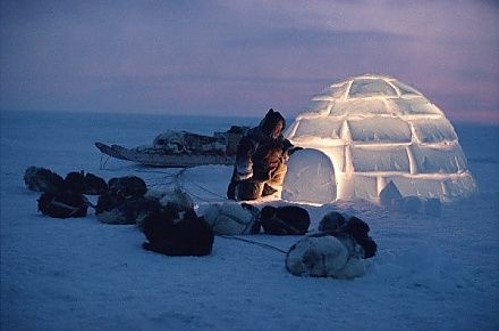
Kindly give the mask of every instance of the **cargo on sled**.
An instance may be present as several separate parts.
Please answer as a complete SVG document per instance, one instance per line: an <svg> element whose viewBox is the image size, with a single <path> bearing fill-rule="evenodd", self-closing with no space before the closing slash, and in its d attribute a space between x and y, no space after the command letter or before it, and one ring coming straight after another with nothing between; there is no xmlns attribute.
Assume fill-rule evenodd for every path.
<svg viewBox="0 0 499 331"><path fill-rule="evenodd" d="M167 131L158 135L154 140L152 145L144 145L131 148L127 148L116 144L110 145L99 142L95 143L96 147L103 153L117 159L125 160L135 162L146 166L179 168L192 167L213 164L230 165L234 163L238 142L250 127L240 126L232 126L227 132L215 132L213 136L209 136L192 133L185 131Z"/></svg>

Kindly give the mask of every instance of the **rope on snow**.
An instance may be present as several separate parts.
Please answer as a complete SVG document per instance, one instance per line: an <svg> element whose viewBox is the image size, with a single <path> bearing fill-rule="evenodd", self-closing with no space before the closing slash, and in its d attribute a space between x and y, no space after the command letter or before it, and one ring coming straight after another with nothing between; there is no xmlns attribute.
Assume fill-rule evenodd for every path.
<svg viewBox="0 0 499 331"><path fill-rule="evenodd" d="M255 241L247 239L232 235L221 235L219 236L226 239L237 240L251 244L279 252L285 254L289 253L288 252L272 245Z"/></svg>
<svg viewBox="0 0 499 331"><path fill-rule="evenodd" d="M159 184L159 183L150 184L147 186L152 186L169 185L174 184L175 188L179 188L200 200L206 202L210 202L210 201L198 195L193 193L185 187L184 182L188 182L192 185L218 198L226 199L226 197L221 195L206 188L183 176L188 168L182 168L177 173L173 174L169 174L165 176L161 177L161 179L171 179L168 182ZM269 244L247 239L232 235L220 235L221 238L232 240L236 240L261 247L267 249L279 252L280 253L287 254L288 252L284 250ZM100 165L100 169L104 169L105 166L110 159L109 155L104 162L103 159L105 154L101 152ZM165 174L159 171L145 170L136 169L137 172L158 173Z"/></svg>
<svg viewBox="0 0 499 331"><path fill-rule="evenodd" d="M101 152L100 159L100 168L101 170L105 169L105 167L110 158L110 156L106 156L108 157L103 162L104 156L105 154Z"/></svg>
<svg viewBox="0 0 499 331"><path fill-rule="evenodd" d="M159 173L163 175L163 176L159 178L155 178L155 180L166 179L170 180L160 183L152 183L147 185L148 187L163 186L173 186L182 190L196 198L202 201L207 202L211 202L210 200L192 192L192 190L187 189L185 184L186 182L217 198L225 200L227 199L226 197L210 190L208 188L204 187L185 177L184 174L188 168L181 168L177 173L171 174L166 174L161 171L138 169L133 170L137 172L154 173ZM109 170L111 169L105 169L106 166L111 157L106 155L101 152L100 159L100 170ZM149 181L151 180L147 179Z"/></svg>

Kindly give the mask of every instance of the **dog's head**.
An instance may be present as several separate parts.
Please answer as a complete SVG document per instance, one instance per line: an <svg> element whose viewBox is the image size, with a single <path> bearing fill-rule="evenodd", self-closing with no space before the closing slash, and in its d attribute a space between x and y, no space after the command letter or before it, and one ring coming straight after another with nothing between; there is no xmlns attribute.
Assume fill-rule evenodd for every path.
<svg viewBox="0 0 499 331"><path fill-rule="evenodd" d="M344 225L342 230L347 233L351 235L357 240L368 237L368 233L370 229L367 223L366 223L360 219L354 216L350 218L346 224Z"/></svg>
<svg viewBox="0 0 499 331"><path fill-rule="evenodd" d="M346 221L345 217L340 213L338 212L332 211L324 216L320 222L319 225L318 229L319 231L331 234L335 234L341 231L342 227L345 225Z"/></svg>

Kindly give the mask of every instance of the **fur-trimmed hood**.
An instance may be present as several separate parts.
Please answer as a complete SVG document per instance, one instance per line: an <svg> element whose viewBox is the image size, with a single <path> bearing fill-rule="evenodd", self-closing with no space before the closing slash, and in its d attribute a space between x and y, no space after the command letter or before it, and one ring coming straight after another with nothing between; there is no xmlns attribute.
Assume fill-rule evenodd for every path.
<svg viewBox="0 0 499 331"><path fill-rule="evenodd" d="M283 116L278 112L270 109L265 116L261 121L258 126L264 136L268 137L272 137L273 139L277 139L281 135L284 130L286 126L286 122Z"/></svg>

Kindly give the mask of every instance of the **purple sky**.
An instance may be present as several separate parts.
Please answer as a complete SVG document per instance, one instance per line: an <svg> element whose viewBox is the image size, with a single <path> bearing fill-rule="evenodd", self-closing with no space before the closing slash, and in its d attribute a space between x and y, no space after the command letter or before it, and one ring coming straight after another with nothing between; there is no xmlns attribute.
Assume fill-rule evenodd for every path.
<svg viewBox="0 0 499 331"><path fill-rule="evenodd" d="M379 73L389 75L417 88L442 109L452 121L475 121L499 123L499 5L493 1L453 0L431 1L233 1L129 1L125 0L107 1L44 1L1 0L1 43L0 108L7 110L39 110L227 115L263 115L270 106L291 118L306 106L312 96L333 82L364 73Z"/></svg>

